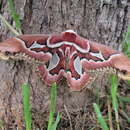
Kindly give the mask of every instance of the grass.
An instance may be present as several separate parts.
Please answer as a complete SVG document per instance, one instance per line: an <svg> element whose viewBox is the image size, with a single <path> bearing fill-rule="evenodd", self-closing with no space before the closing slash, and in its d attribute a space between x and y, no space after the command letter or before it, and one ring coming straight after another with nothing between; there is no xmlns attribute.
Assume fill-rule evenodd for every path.
<svg viewBox="0 0 130 130"><path fill-rule="evenodd" d="M11 31L12 32L16 35L19 35L19 32L14 29L4 17L0 14L0 18Z"/></svg>
<svg viewBox="0 0 130 130"><path fill-rule="evenodd" d="M112 116L112 110L113 110L115 114L115 118L116 122L115 124L116 126L116 130L120 130L119 122L119 118L118 109L119 108L118 101L118 80L116 75L112 75L111 82L111 90L110 88L111 92L109 97L108 95L107 101L108 99L107 103L108 101L107 107L108 105L108 115L106 115L108 118L109 128L107 124L101 113L101 111L99 107L100 103L99 104L98 106L96 103L93 104L94 110L96 114L98 123L99 123L101 128L104 130L114 130L112 122L112 118L113 118L114 118L114 114L113 117ZM112 105L111 107L111 103L112 101Z"/></svg>
<svg viewBox="0 0 130 130"><path fill-rule="evenodd" d="M14 6L13 0L7 0L10 11L13 19L14 20L16 29L19 33L20 34L22 34L21 27L21 25L20 16L18 15Z"/></svg>
<svg viewBox="0 0 130 130"><path fill-rule="evenodd" d="M105 120L102 115L99 107L96 103L93 104L94 110L96 113L98 122L100 123L102 129L105 130L109 130L109 129L105 121Z"/></svg>
<svg viewBox="0 0 130 130"><path fill-rule="evenodd" d="M56 111L57 101L57 86L55 82L53 85L52 83L51 91L50 106L50 110L49 121L47 130L56 130L58 124L60 120L60 116L58 112L58 114L55 122L54 117L54 115Z"/></svg>
<svg viewBox="0 0 130 130"><path fill-rule="evenodd" d="M123 44L123 51L130 59L130 25L128 25L128 28L126 33L124 37Z"/></svg>
<svg viewBox="0 0 130 130"><path fill-rule="evenodd" d="M30 97L30 88L28 84L23 84L22 87L23 101L24 116L26 126L26 130L31 130L32 128L32 116L31 112Z"/></svg>
<svg viewBox="0 0 130 130"><path fill-rule="evenodd" d="M3 120L0 119L0 130L4 130L4 124Z"/></svg>
<svg viewBox="0 0 130 130"><path fill-rule="evenodd" d="M101 113L101 111L98 105L97 104L93 104L94 110L96 114L97 118L98 121L103 130L108 130L106 129L114 130L115 126L116 127L116 130L121 130L120 126L119 115L119 111L121 115L122 113L122 116L126 119L128 123L130 123L130 119L125 111L125 109L123 109L124 103L130 103L130 98L128 97L123 97L119 95L118 88L118 80L116 75L112 75L111 79L111 83L110 96L107 97L111 97L107 99L109 103L108 106L108 115L109 125L109 129ZM130 25L128 25L128 28L126 33L124 37L124 39L122 43L123 43L123 51L130 59ZM112 122L114 121L114 120L112 121L112 119L116 119L115 120L115 125L114 127ZM113 110L115 115L112 115L112 112ZM119 110L119 106L121 107L120 112ZM130 84L130 81L128 81L128 84ZM111 105L112 103L112 107Z"/></svg>
<svg viewBox="0 0 130 130"><path fill-rule="evenodd" d="M8 21L0 14L0 18L11 31L12 32L16 35L18 35L22 34L21 28L21 24L20 17L17 13L14 6L13 0L7 0L8 4L11 14L12 17L15 23L15 25L16 29L13 28L12 25L10 25Z"/></svg>
<svg viewBox="0 0 130 130"><path fill-rule="evenodd" d="M123 51L130 59L130 25L128 25L128 28L126 33L124 37L123 44ZM130 84L130 81L128 81L128 84Z"/></svg>
<svg viewBox="0 0 130 130"><path fill-rule="evenodd" d="M111 93L112 105L115 115L116 122L117 130L120 130L119 121L119 116L118 112L119 106L118 101L117 97L118 98L117 96L118 92L118 80L116 75L112 75L111 82L112 86L111 84Z"/></svg>
<svg viewBox="0 0 130 130"><path fill-rule="evenodd" d="M50 97L51 95L50 102L50 112L49 117L48 126L47 130L56 130L57 127L60 120L60 117L59 112L56 118L56 120L54 120L54 114L56 113L57 99L57 87L56 83L54 83L51 88L51 92ZM26 130L32 130L32 115L31 111L30 98L30 89L28 84L23 84L22 87L23 103L24 116L25 122Z"/></svg>

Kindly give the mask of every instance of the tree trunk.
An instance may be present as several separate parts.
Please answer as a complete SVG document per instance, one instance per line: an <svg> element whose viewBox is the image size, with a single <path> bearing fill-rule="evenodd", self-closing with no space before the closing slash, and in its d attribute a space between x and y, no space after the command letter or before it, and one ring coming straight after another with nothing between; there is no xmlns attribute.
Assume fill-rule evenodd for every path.
<svg viewBox="0 0 130 130"><path fill-rule="evenodd" d="M126 0L14 0L14 4L18 14L20 15L22 24L22 30L24 34L37 34L41 33L46 34L55 33L53 32L59 33L68 29L72 29L76 31L80 35L90 40L98 42L106 45L111 46L116 49L121 50L123 45L121 43L123 39L124 32L126 32L128 24L130 23L130 2ZM22 96L21 87L23 83L28 83L31 88L31 104L33 119L33 129L39 128L39 129L43 130L47 128L48 115L49 109L49 104L50 88L45 85L35 71L35 68L30 64L23 61L13 61L0 61L0 122L2 122L2 126L0 125L1 128L5 128L6 130L18 128L22 130L26 128L24 126L23 111ZM68 86L62 86L58 88L58 109L63 115L59 126L59 130L67 129L68 130L72 128L76 130L82 128L87 129L92 128L92 124L96 123L96 119L92 119L93 112L92 105L96 97L92 91L87 89L80 92L70 92ZM0 11L2 14L8 21L11 24L15 27L15 23L12 19L8 5L6 0L0 0ZM14 36L14 35L5 25L1 20L0 23L0 32L1 40ZM66 109L70 112L70 116L71 120L68 118ZM105 84L102 84L101 88L104 88Z"/></svg>

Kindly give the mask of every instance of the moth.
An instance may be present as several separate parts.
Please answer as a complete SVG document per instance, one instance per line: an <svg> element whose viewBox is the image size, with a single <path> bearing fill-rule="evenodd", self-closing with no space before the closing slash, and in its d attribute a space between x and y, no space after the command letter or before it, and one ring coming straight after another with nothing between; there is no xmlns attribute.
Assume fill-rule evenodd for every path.
<svg viewBox="0 0 130 130"><path fill-rule="evenodd" d="M47 85L50 85L55 82L58 84L64 80L62 79L66 79L68 85L71 89L75 91L79 91L94 81L96 77L100 76L101 73L114 73L118 75L121 79L126 80L130 80L130 61L127 56L126 57L123 53L116 50L110 48L101 44L96 43L88 40L87 39L80 36L75 32L72 30L68 30L58 34L33 34L21 35L16 37L10 38L0 43L0 59L7 60L11 59L18 60L23 60L36 64L39 72L42 77L42 78Z"/></svg>

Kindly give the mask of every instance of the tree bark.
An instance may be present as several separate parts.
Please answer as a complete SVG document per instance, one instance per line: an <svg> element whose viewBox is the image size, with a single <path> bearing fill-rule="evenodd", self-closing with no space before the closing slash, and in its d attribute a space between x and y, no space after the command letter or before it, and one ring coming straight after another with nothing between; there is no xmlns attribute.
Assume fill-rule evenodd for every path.
<svg viewBox="0 0 130 130"><path fill-rule="evenodd" d="M122 50L122 44L123 36L127 29L128 24L130 24L130 1L124 0L14 0L14 4L17 11L21 18L22 30L24 34L35 34L44 33L42 34L55 33L53 32L59 33L68 29L72 29L76 31L80 35L90 40L98 42L112 47L119 50ZM23 61L13 61L0 61L0 117L2 124L3 122L2 128L15 130L14 129L18 128L22 130L25 128L23 116L23 112L22 97L21 87L23 83L28 83L31 88L31 103L33 118L33 129L39 128L42 129L46 129L47 125L48 116L49 108L49 98L50 88L45 85L35 71L35 68L31 65ZM73 111L85 111L89 118L92 112L92 102L95 102L95 95L88 90L85 90L81 92L70 92L68 86L63 86L58 88L58 111L66 113L64 114L68 119L64 106L67 106L67 109ZM6 0L0 0L0 11L5 18L15 27L15 24L11 16L9 8ZM83 119L86 117L80 113L79 117L69 114L74 121L71 120L73 129L79 129L83 128ZM9 37L14 36L14 34L6 27L4 23L0 20L0 35L1 41ZM63 117L60 124L59 129L67 129L67 130L71 129L70 120ZM91 119L87 119L85 123L84 129L91 128L91 123L95 123L96 121ZM104 87L104 84L101 86ZM78 119L78 122L75 120Z"/></svg>

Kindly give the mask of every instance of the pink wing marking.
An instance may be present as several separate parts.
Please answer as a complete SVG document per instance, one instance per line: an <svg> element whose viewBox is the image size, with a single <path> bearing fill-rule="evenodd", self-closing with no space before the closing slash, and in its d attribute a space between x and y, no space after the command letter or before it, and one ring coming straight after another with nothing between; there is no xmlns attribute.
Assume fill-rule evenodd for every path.
<svg viewBox="0 0 130 130"><path fill-rule="evenodd" d="M36 59L40 61L43 61L43 63L47 62L51 59L52 55L51 53L47 52L48 48L47 50L46 43L46 41L48 37L48 35L44 35L37 34L33 35L22 35L17 37L16 39L20 41L22 44L23 45L24 43L24 50L23 48L21 52L25 53L25 54L30 56L31 57ZM41 49L39 52L38 49ZM45 50L46 50L46 51L42 51Z"/></svg>
<svg viewBox="0 0 130 130"><path fill-rule="evenodd" d="M37 42L38 44L45 45L47 40L49 36L44 34L27 34L25 35L21 35L17 37L26 43L25 44L27 47L28 49L33 43Z"/></svg>
<svg viewBox="0 0 130 130"><path fill-rule="evenodd" d="M47 85L51 86L52 84L52 83L56 82L57 83L61 80L63 79L63 75L62 77L64 70L60 70L58 74L51 75L47 69L45 65L42 65L38 67L40 75L42 76L42 78Z"/></svg>
<svg viewBox="0 0 130 130"><path fill-rule="evenodd" d="M25 50L26 48L24 41L21 40L17 38L10 38L6 40L2 42L1 41L0 47L0 51L3 52L8 52L6 51L11 52L13 52L11 53L16 52L21 52Z"/></svg>
<svg viewBox="0 0 130 130"><path fill-rule="evenodd" d="M47 41L47 46L50 48L58 48L64 45L67 46L74 46L76 49L77 50L82 53L88 53L90 48L89 41L83 38L82 38L78 35L74 33L70 32L64 32L58 35L54 35L49 37Z"/></svg>
<svg viewBox="0 0 130 130"><path fill-rule="evenodd" d="M70 72L68 72L64 74L64 77L66 77L68 85L69 85L71 90L74 91L79 91L85 87L90 83L91 79L91 77L86 73L85 73L82 75L81 75L80 79L77 79L77 80L74 78L72 76Z"/></svg>

